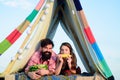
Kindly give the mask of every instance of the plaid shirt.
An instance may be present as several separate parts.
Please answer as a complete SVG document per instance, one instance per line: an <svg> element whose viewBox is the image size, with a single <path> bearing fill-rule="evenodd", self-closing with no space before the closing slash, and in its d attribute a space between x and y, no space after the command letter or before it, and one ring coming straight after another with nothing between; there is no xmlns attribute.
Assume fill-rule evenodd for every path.
<svg viewBox="0 0 120 80"><path fill-rule="evenodd" d="M42 57L41 53L37 51L37 52L34 53L30 59L28 63L26 69L25 67L25 72L28 72L29 71L29 67L33 65L42 64L44 64L48 65L48 69L49 71L53 71L54 72L55 71L56 63L56 53L53 52L51 58L48 60L43 62L41 58Z"/></svg>

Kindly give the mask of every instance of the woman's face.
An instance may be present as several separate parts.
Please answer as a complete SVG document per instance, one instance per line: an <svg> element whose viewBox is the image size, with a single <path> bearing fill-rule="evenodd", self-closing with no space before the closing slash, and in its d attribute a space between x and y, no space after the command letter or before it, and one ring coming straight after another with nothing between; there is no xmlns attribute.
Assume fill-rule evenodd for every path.
<svg viewBox="0 0 120 80"><path fill-rule="evenodd" d="M63 45L60 50L60 53L65 54L63 53L67 54L70 54L70 49L66 46Z"/></svg>

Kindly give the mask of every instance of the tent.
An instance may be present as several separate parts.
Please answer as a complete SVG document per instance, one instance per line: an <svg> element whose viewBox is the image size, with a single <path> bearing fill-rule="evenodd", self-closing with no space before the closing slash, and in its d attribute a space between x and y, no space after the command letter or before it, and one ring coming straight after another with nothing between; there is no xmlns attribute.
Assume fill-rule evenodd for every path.
<svg viewBox="0 0 120 80"><path fill-rule="evenodd" d="M12 32L0 43L0 52L1 56L7 49L11 47L11 45L15 43L15 42L25 31L28 27L30 28L30 31L28 31L27 35L18 51L15 56L15 59L11 61L5 70L1 73L0 74L1 77L3 77L8 74L15 73L22 69L25 65L29 59L32 55L36 46L36 45L39 41L40 40L46 37L50 38L51 39L53 38L57 29L58 23L61 23L63 29L68 36L73 42L80 58L82 60L83 64L88 72L93 73L97 72L101 75L106 79L110 80L114 80L114 79L113 75L106 62L97 44L90 28L79 0L40 0L38 4L29 16ZM31 27L30 25L29 27L30 23L32 23L35 18L34 24Z"/></svg>

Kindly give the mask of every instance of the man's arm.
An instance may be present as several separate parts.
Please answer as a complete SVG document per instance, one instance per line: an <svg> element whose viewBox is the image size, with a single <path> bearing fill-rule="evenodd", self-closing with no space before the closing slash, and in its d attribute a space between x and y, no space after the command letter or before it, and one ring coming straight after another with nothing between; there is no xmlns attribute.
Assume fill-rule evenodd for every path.
<svg viewBox="0 0 120 80"><path fill-rule="evenodd" d="M42 76L47 75L52 75L54 72L47 70L43 69L39 69L41 70L36 71L36 74L38 74Z"/></svg>
<svg viewBox="0 0 120 80"><path fill-rule="evenodd" d="M33 53L33 54L27 64L26 69L25 67L25 72L28 72L29 71L29 67L33 65L36 65L38 60L38 52L37 52Z"/></svg>

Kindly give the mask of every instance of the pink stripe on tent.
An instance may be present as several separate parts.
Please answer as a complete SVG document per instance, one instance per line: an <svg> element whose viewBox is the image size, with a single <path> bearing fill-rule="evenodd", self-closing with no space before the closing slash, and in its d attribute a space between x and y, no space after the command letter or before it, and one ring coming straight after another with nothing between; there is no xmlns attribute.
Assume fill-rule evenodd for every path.
<svg viewBox="0 0 120 80"><path fill-rule="evenodd" d="M90 27L85 27L84 30L88 39L91 44L94 44L92 43L96 42L94 37L91 31Z"/></svg>
<svg viewBox="0 0 120 80"><path fill-rule="evenodd" d="M21 34L16 28L6 39L12 44L20 37Z"/></svg>
<svg viewBox="0 0 120 80"><path fill-rule="evenodd" d="M41 10L40 9L42 6L45 0L40 0L35 9L37 10Z"/></svg>
<svg viewBox="0 0 120 80"><path fill-rule="evenodd" d="M16 35L18 31L15 29L12 33L8 35L7 40L10 41L12 40L15 35Z"/></svg>

